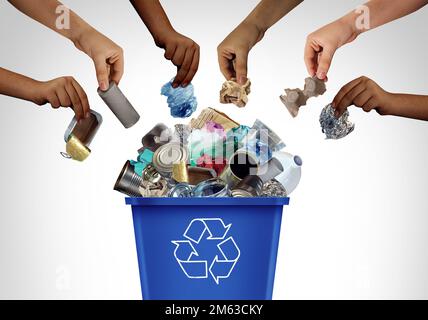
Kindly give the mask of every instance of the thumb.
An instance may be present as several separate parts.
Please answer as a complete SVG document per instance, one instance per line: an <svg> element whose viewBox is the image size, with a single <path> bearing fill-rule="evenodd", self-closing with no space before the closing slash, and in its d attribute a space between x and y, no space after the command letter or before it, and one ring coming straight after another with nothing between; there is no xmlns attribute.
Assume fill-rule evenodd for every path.
<svg viewBox="0 0 428 320"><path fill-rule="evenodd" d="M96 70L96 74L99 86L99 88L103 91L104 91L108 90L109 84L109 74L108 70L107 63L105 60L101 59L94 59L95 68Z"/></svg>
<svg viewBox="0 0 428 320"><path fill-rule="evenodd" d="M237 82L241 85L245 85L247 81L247 70L248 52L242 51L236 54L235 62L235 66Z"/></svg>
<svg viewBox="0 0 428 320"><path fill-rule="evenodd" d="M327 48L323 48L323 50L320 54L317 72L317 77L322 80L326 80L327 78L327 74L330 68L335 51L334 49L326 47Z"/></svg>

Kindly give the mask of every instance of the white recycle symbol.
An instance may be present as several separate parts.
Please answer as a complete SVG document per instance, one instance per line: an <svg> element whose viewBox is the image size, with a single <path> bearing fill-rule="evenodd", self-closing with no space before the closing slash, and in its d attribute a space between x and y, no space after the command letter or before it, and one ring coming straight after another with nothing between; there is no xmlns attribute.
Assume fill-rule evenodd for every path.
<svg viewBox="0 0 428 320"><path fill-rule="evenodd" d="M227 279L231 274L240 256L240 250L232 237L225 238L233 224L225 225L222 219L218 218L198 218L191 221L183 235L188 240L183 240L171 241L176 245L174 256L186 276L191 279L207 279L210 274L218 286L220 279ZM206 260L198 260L199 255L194 246L200 243L203 239L207 241L218 241L217 247L218 251L211 263Z"/></svg>

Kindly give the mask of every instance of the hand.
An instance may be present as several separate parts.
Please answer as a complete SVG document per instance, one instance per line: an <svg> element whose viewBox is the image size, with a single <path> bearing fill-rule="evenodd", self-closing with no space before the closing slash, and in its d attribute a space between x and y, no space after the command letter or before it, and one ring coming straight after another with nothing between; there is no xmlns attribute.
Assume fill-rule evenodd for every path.
<svg viewBox="0 0 428 320"><path fill-rule="evenodd" d="M72 107L78 120L89 117L90 115L90 108L87 95L77 81L72 77L62 77L50 81L42 82L35 82L34 87L29 89L33 91L33 95L32 101L39 105L43 105L49 102L53 108L56 109L60 107Z"/></svg>
<svg viewBox="0 0 428 320"><path fill-rule="evenodd" d="M82 31L80 35L74 43L77 48L87 54L93 61L95 66L97 79L99 84L99 88L104 91L108 89L110 81L114 81L118 85L124 73L124 57L122 48L93 28L89 27Z"/></svg>
<svg viewBox="0 0 428 320"><path fill-rule="evenodd" d="M362 108L365 112L369 112L374 109L381 115L391 114L390 109L393 104L393 94L389 93L384 90L372 80L363 76L345 85L339 92L334 99L332 105L335 110L335 116L338 118L344 113L348 106L353 105Z"/></svg>
<svg viewBox="0 0 428 320"><path fill-rule="evenodd" d="M358 33L354 27L354 23L344 17L334 22L329 24L310 34L307 38L305 49L304 58L308 73L312 76L316 75L319 79L327 81L328 80L327 75L334 55L337 49L346 44L355 40L358 35Z"/></svg>
<svg viewBox="0 0 428 320"><path fill-rule="evenodd" d="M186 87L193 79L198 69L199 65L200 49L199 45L189 38L186 37L175 31L169 31L160 41L156 41L156 45L161 48L165 49L164 57L172 62L177 68L177 74L172 85L175 89L179 86Z"/></svg>
<svg viewBox="0 0 428 320"><path fill-rule="evenodd" d="M236 78L238 83L244 86L247 81L247 62L249 53L256 43L257 43L264 37L264 32L255 25L251 23L243 22L233 31L231 32L217 48L218 54L218 60L221 72L228 81L232 78Z"/></svg>

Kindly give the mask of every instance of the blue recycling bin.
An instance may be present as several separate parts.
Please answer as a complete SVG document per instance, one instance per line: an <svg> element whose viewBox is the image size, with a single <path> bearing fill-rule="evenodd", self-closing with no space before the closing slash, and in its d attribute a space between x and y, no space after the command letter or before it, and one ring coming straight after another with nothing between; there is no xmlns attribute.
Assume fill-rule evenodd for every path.
<svg viewBox="0 0 428 320"><path fill-rule="evenodd" d="M133 218L142 292L143 298L152 300L270 300L272 296L280 231L283 207L289 204L289 198L126 198L126 204L132 206Z"/></svg>

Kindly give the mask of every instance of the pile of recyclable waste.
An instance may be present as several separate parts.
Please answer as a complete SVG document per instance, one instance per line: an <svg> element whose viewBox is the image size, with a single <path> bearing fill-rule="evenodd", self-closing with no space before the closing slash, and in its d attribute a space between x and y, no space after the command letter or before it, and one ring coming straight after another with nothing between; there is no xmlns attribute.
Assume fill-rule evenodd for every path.
<svg viewBox="0 0 428 320"><path fill-rule="evenodd" d="M116 182L114 189L132 197L287 197L294 191L300 181L302 161L300 157L284 151L286 145L279 136L260 120L256 120L252 126L241 125L224 114L214 109L209 108L202 111L198 117L191 120L189 124L178 124L171 128L159 123L142 138L142 146L138 151L137 160L127 160Z"/></svg>

